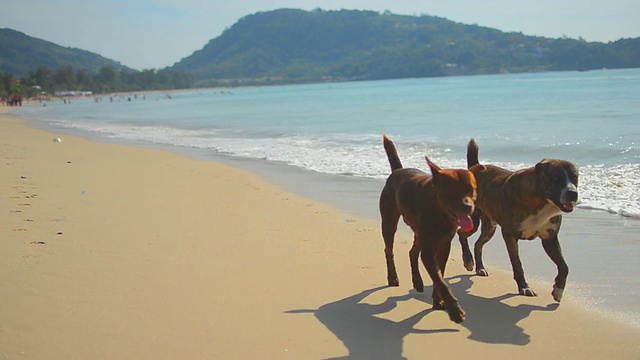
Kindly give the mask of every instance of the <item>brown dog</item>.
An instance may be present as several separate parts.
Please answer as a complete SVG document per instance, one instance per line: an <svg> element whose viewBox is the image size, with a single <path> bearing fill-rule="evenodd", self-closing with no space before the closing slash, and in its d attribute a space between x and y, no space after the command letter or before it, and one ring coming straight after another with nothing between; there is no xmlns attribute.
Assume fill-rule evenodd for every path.
<svg viewBox="0 0 640 360"><path fill-rule="evenodd" d="M465 266L469 271L473 270L473 257L470 251L467 238L476 231L480 220L482 224L481 234L474 246L476 273L481 276L489 276L482 262L482 247L493 237L497 225L500 225L513 270L514 276L520 295L537 296L526 282L518 250L518 240L522 239L531 240L537 237L541 238L544 250L558 268L558 274L555 280L552 293L555 300L559 302L562 297L568 273L568 267L563 257L558 238L563 213L572 212L577 201L578 171L572 163L566 161L551 159L544 159L532 167L513 172L491 165L480 165L478 159L478 146L473 138L468 144L467 155L468 168L476 177L478 187L477 212L473 215L474 229L470 231L458 231Z"/></svg>
<svg viewBox="0 0 640 360"><path fill-rule="evenodd" d="M400 217L414 231L414 242L409 254L414 288L421 293L425 289L419 272L418 261L419 255L433 283L433 308L438 309L446 309L452 322L461 323L464 319L464 313L443 278L452 240L459 226L468 231L472 229L472 221L470 217L474 210L476 194L476 184L473 174L467 170L442 170L425 157L431 170L432 176L414 168L403 168L393 142L384 135L383 144L391 166L392 173L387 180L380 197L380 208L389 286L398 286L399 282L395 266L393 250L394 239Z"/></svg>

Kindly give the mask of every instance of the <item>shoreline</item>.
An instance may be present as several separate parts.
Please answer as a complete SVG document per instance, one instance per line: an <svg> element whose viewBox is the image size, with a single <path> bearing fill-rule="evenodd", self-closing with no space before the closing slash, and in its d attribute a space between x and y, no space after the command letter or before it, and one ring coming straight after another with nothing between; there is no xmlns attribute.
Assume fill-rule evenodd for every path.
<svg viewBox="0 0 640 360"><path fill-rule="evenodd" d="M150 126L150 136L137 136L130 132L125 123L120 124L117 112L110 116L116 116L113 128L103 127L99 123L93 124L91 119L86 125L82 119L76 119L80 124L78 128L74 127L74 122L65 121L65 115L73 114L74 109L70 108L68 113L66 107L56 106L51 108L31 106L23 113L30 113L32 119L28 116L22 117L30 121L32 126L47 130L83 137L96 141L171 150L195 158L232 163L255 167L260 169L280 167L277 171L292 172L284 168L297 163L296 159L285 155L291 153L285 143L273 148L281 149L284 154L267 149L264 153L253 151L245 158L234 154L242 153L244 149L234 147L227 142L222 141L212 148L210 143L201 140L199 134L186 134L181 130L191 131L189 126L168 127L171 131L167 132L160 126ZM637 167L632 158L628 163L622 164L625 168L619 168L613 163L604 163L612 168L599 175L599 171L593 170L600 167L597 162L593 163L589 162L582 164L581 170L585 170L582 176L582 197L577 209L600 211L630 219L640 221L640 210L633 200L634 179L638 176ZM367 177L368 173L362 173L357 170L353 174L349 174L350 164L341 164L340 171L344 171L345 175L329 175L341 181L341 176L348 182L384 181L386 167L375 169L375 181ZM633 177L628 183L616 178L617 174L622 174L631 170ZM318 175L325 176L333 172L335 168L321 166ZM154 120L146 119L139 123L130 118L130 123L139 126L146 126L152 124ZM107 107L98 109L99 113L107 111L101 115L94 115L108 118L113 111ZM83 101L80 108L91 113L88 101ZM551 154L538 151L540 157L549 156L563 156L556 153ZM302 163L303 168L319 168L312 160L310 165ZM601 190L590 185L604 181L602 188L610 191ZM139 111L145 101L141 101L133 107ZM282 159L287 162L279 165L273 162ZM218 149L224 149L230 153L216 153ZM530 158L530 164L535 163L540 158ZM15 116L21 117L21 111L14 111ZM256 148L252 142L250 149L260 148L260 142ZM503 166L509 168L515 164L504 164ZM613 201L599 201L604 198L609 198ZM526 163L518 163L517 167L523 167ZM268 156L271 160L265 161L263 156ZM60 117L60 121L54 120L56 116ZM420 168L422 163L418 162L416 166ZM464 157L461 152L457 158ZM163 103L165 107L171 101ZM48 113L57 115L48 117ZM270 165L261 164L267 161ZM460 163L453 166L464 166ZM306 191L306 187L302 187L302 191ZM373 216L377 217L377 213L373 212ZM162 100L155 97L154 101ZM162 121L172 121L168 118ZM356 163L355 169L360 169ZM429 149L422 149L424 153ZM213 89L207 89L207 93ZM623 192L618 195L617 191ZM159 94L164 99L164 95ZM124 103L128 103L125 98Z"/></svg>
<svg viewBox="0 0 640 360"><path fill-rule="evenodd" d="M87 131L68 128L43 125L42 121L21 117L29 126L46 131L60 133L64 135L76 136L103 143L123 145L169 151L191 158L222 163L257 173L265 177L268 181L284 187L295 193L325 201L327 190L331 193L341 192L340 196L331 197L329 202L357 215L372 218L378 218L377 202L367 201L364 207L361 201L342 201L342 195L347 192L356 193L356 189L361 192L363 184L365 195L354 194L357 199L377 197L374 193L380 190L384 184L384 179L364 178L341 174L328 174L300 168L293 165L277 162L213 152L209 149L193 148L188 147L107 137L103 135ZM578 204L576 208L578 213L595 213L616 218L634 228L640 228L640 214L626 214L607 209ZM333 182L347 187L347 191L326 185ZM310 187L304 184L311 180L315 185ZM319 177L323 177L330 180L313 181ZM283 173L290 177L294 180L281 177ZM12 110L10 106L5 110ZM122 96L127 94L116 93ZM219 88L205 89L214 90Z"/></svg>
<svg viewBox="0 0 640 360"><path fill-rule="evenodd" d="M611 319L640 328L640 315L635 302L640 293L640 278L620 275L610 271L610 262L615 261L625 273L639 273L640 267L635 260L640 256L640 245L637 241L637 233L640 228L640 221L602 210L577 208L574 212L563 216L563 225L560 235L561 245L570 269L566 295L590 311L606 314ZM385 180L358 178L353 176L334 174L325 174L303 169L283 163L233 156L212 152L206 149L182 147L152 143L144 143L105 137L87 132L43 126L36 121L28 120L31 125L49 131L56 131L100 142L169 151L194 159L226 164L258 175L268 182L300 196L331 205L348 214L345 219L362 218L376 222L375 229L379 228L378 198ZM540 283L535 289L543 289L548 286L556 275L554 267L542 250L539 240L520 242L522 260L528 281ZM485 263L490 271L494 269L507 272L511 269L501 236L497 234L486 246ZM460 248L456 237L453 241L453 248ZM475 234L470 240L474 242L480 234ZM412 236L402 225L401 230L407 231L407 237Z"/></svg>
<svg viewBox="0 0 640 360"><path fill-rule="evenodd" d="M441 355L493 358L497 350L506 356L535 359L554 351L568 358L603 357L622 358L638 355L638 329L603 320L603 316L583 310L571 300L556 305L549 294L551 279L545 278L537 298L515 296L510 272L494 271L489 279L480 279L463 271L458 250L453 250L445 276L468 316L462 325L452 324L444 313L430 311L429 288L423 295L410 291L407 252L410 245L406 229L400 232L395 249L402 286L393 289L385 286L382 244L376 219L364 217L311 196L300 196L287 185L273 185L267 176L208 160L195 160L164 150L100 143L65 134L62 143L52 143L57 133L33 128L29 124L0 114L3 198L2 249L7 258L1 278L0 353L9 358L128 358L219 357L318 358L377 355L389 358L420 358L435 350Z"/></svg>
<svg viewBox="0 0 640 360"><path fill-rule="evenodd" d="M609 319L640 329L640 313L637 309L635 300L640 294L640 279L619 276L609 270L609 261L598 261L601 253L620 252L621 257L617 257L615 261L636 273L640 272L640 267L635 261L640 255L640 247L637 241L637 232L640 228L640 221L632 217L628 217L598 209L577 208L574 212L563 216L563 227L560 234L561 244L570 269L566 295L573 298L582 307L597 314L605 314ZM345 213L345 222L357 217L373 221L379 229L378 197L385 180L368 179L338 174L323 174L282 163L213 153L205 149L181 147L152 143L140 143L62 128L57 129L45 126L34 120L24 119L29 126L51 132L60 132L65 136L76 136L98 142L171 152L192 159L224 164L256 174L266 181L294 194L330 205ZM540 241L521 241L521 255L529 283L540 283L535 289L543 289L551 283L556 274L555 268L541 249ZM485 247L485 263L489 268L510 273L511 266L501 237L498 233ZM399 231L406 231L406 236L412 236L406 227L400 226ZM459 250L458 240L454 237L453 248ZM474 242L480 234L475 234L469 241ZM601 288L602 284L607 284L608 288ZM626 250L621 248L630 245Z"/></svg>

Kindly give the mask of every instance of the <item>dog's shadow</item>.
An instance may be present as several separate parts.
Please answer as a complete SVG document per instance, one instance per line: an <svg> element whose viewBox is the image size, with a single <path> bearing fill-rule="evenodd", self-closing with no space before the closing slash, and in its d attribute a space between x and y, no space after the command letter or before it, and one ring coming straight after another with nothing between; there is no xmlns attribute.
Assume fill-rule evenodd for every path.
<svg viewBox="0 0 640 360"><path fill-rule="evenodd" d="M375 358L394 359L402 359L403 338L410 334L429 334L451 332L459 332L458 325L451 323L451 328L427 330L415 329L414 326L425 316L432 312L431 305L425 302L425 309L406 319L399 321L393 321L375 316L391 312L400 302L416 299L422 301L431 295L431 287L425 287L425 293L419 294L412 289L407 295L390 297L383 303L374 305L360 302L368 296L387 287L383 286L362 291L355 295L326 304L317 309L302 309L285 311L290 314L312 313L324 326L343 342L350 354L343 359ZM511 306L503 303L502 300L518 295L510 294L494 298L485 298L468 293L472 284L472 275L459 275L448 280L452 290L467 313L465 322L460 325L472 332L468 338L475 341L494 344L511 344L524 346L530 342L530 337L517 323L528 316L534 311L551 311L557 309L557 304L550 304L545 307L530 305Z"/></svg>
<svg viewBox="0 0 640 360"><path fill-rule="evenodd" d="M476 275L459 275L449 279L449 285L453 292L458 296L459 302L466 312L466 319L461 325L470 331L469 339L490 344L508 344L524 346L530 343L531 338L518 323L529 316L534 311L553 311L558 308L558 304L554 302L546 306L530 305L523 304L515 306L506 304L502 301L520 295L512 293L490 298L474 295L469 292L473 283L472 279Z"/></svg>
<svg viewBox="0 0 640 360"><path fill-rule="evenodd" d="M315 310L306 309L286 311L290 314L311 313L343 342L350 354L343 358L366 359L403 359L402 352L403 338L410 333L420 333L424 334L444 332L457 332L457 329L426 330L413 329L415 325L427 314L434 310L427 308L408 318L398 322L380 318L374 315L387 313L394 309L400 301L406 301L415 297L413 291L403 296L390 297L383 303L375 305L360 303L363 299L377 291L388 287L383 286L366 290L352 296L330 303L326 304Z"/></svg>

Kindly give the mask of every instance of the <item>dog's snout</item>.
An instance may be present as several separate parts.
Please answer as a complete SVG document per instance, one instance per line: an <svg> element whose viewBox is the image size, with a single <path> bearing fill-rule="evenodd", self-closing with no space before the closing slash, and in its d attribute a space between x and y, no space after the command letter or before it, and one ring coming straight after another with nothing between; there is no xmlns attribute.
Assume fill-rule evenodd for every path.
<svg viewBox="0 0 640 360"><path fill-rule="evenodd" d="M473 212L474 207L474 203L473 199L469 197L465 197L462 202L463 205L470 213Z"/></svg>
<svg viewBox="0 0 640 360"><path fill-rule="evenodd" d="M573 203L577 202L578 198L578 194L576 190L568 189L565 194L565 199L567 202L571 202Z"/></svg>

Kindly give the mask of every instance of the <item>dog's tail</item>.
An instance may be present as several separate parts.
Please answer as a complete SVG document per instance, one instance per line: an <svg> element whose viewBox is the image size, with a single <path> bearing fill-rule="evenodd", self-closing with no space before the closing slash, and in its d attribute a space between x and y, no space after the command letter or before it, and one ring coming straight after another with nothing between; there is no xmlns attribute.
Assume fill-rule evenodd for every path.
<svg viewBox="0 0 640 360"><path fill-rule="evenodd" d="M467 149L467 166L469 170L472 166L479 164L479 148L477 144L473 138L469 141Z"/></svg>
<svg viewBox="0 0 640 360"><path fill-rule="evenodd" d="M401 162L394 144L386 135L383 135L383 145L388 158L391 168L392 172L397 169L404 168Z"/></svg>

